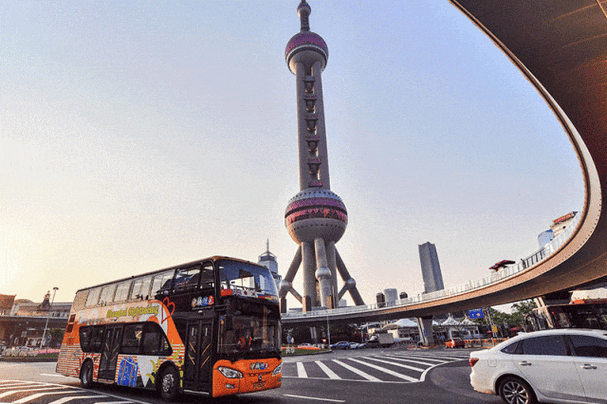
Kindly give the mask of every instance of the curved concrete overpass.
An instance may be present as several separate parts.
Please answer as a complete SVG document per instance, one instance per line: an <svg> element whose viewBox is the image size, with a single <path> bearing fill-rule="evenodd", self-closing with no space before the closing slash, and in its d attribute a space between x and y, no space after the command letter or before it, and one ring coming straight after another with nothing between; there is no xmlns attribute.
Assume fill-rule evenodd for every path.
<svg viewBox="0 0 607 404"><path fill-rule="evenodd" d="M585 203L579 221L570 238L547 258L539 263L500 281L468 292L406 306L360 311L326 313L305 317L287 315L283 319L284 323L319 323L330 317L332 321L384 319L424 316L514 302L564 290L607 282L607 216L601 204L607 196L607 0L544 0L522 1L484 0L450 0L458 8L494 41L539 91L564 127L579 158L585 182Z"/></svg>

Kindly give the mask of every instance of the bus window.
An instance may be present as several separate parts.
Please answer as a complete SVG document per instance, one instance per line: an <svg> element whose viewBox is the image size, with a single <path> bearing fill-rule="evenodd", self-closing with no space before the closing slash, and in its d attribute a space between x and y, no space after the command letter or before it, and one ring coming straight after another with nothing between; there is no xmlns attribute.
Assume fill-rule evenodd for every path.
<svg viewBox="0 0 607 404"><path fill-rule="evenodd" d="M178 269L175 274L174 287L176 291L194 290L197 289L200 276L200 266L191 267L182 269Z"/></svg>
<svg viewBox="0 0 607 404"><path fill-rule="evenodd" d="M220 262L221 285L222 289L245 289L272 295L275 296L278 294L276 290L276 285L270 273L267 269L244 263L230 261Z"/></svg>
<svg viewBox="0 0 607 404"><path fill-rule="evenodd" d="M81 327L79 330L79 337L81 348L83 352L88 352L90 351L93 328L94 327Z"/></svg>
<svg viewBox="0 0 607 404"><path fill-rule="evenodd" d="M157 323L149 322L144 324L144 331L143 338L142 353L146 355L170 355L172 352L170 345L162 329Z"/></svg>
<svg viewBox="0 0 607 404"><path fill-rule="evenodd" d="M135 280L129 296L129 300L146 300L149 295L149 291L152 278L150 277L146 277L142 278L139 278Z"/></svg>
<svg viewBox="0 0 607 404"><path fill-rule="evenodd" d="M208 262L203 265L201 272L201 278L200 289L214 289L215 282L213 264Z"/></svg>
<svg viewBox="0 0 607 404"><path fill-rule="evenodd" d="M91 307L97 305L99 298L101 290L101 288L96 288L90 290L87 297L85 306L87 307Z"/></svg>
<svg viewBox="0 0 607 404"><path fill-rule="evenodd" d="M114 298L114 302L121 302L127 300L129 294L130 288L132 282L131 281L127 281L119 284L117 286Z"/></svg>
<svg viewBox="0 0 607 404"><path fill-rule="evenodd" d="M173 277L174 271L170 270L171 271L166 271L156 275L153 280L152 287L151 296L156 296L160 294L168 294L172 287L171 285Z"/></svg>
<svg viewBox="0 0 607 404"><path fill-rule="evenodd" d="M102 288L99 303L101 305L105 305L109 304L113 302L114 292L116 288L116 284L110 284L112 285L107 285Z"/></svg>
<svg viewBox="0 0 607 404"><path fill-rule="evenodd" d="M136 354L140 352L141 340L143 332L143 323L127 324L124 329L121 353L130 354Z"/></svg>
<svg viewBox="0 0 607 404"><path fill-rule="evenodd" d="M79 328L80 345L83 352L90 353L100 353L101 351L105 327L103 326L85 326Z"/></svg>
<svg viewBox="0 0 607 404"><path fill-rule="evenodd" d="M126 354L161 355L168 355L172 354L172 350L163 330L157 323L149 322L142 322L140 323L133 323L125 325L122 343L121 353Z"/></svg>

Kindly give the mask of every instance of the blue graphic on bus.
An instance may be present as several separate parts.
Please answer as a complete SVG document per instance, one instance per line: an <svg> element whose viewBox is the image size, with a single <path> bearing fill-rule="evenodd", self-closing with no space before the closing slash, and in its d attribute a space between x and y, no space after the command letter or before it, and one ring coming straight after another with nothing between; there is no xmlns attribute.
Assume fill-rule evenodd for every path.
<svg viewBox="0 0 607 404"><path fill-rule="evenodd" d="M136 387L138 369L138 365L134 358L129 356L129 357L122 359L119 369L119 374L117 384L125 386Z"/></svg>

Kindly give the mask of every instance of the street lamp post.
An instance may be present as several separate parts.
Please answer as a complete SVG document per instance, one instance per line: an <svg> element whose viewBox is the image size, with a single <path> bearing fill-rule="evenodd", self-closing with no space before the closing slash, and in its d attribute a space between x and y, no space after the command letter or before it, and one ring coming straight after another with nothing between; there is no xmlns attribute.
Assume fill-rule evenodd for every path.
<svg viewBox="0 0 607 404"><path fill-rule="evenodd" d="M40 348L41 350L43 347L44 341L47 329L50 316L50 311L52 307L52 303L53 304L56 292L58 289L58 287L53 287L54 292L53 295L51 302L49 306L49 315L47 315L47 316L44 329L43 334L41 341Z"/></svg>
<svg viewBox="0 0 607 404"><path fill-rule="evenodd" d="M330 330L329 325L329 313L327 309L326 313L327 327L327 339L328 345L330 348L331 342Z"/></svg>

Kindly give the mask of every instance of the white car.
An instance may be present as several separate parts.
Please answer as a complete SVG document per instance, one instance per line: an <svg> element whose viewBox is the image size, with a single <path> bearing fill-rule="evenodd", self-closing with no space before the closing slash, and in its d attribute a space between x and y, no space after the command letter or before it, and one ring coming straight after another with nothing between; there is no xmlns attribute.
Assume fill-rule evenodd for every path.
<svg viewBox="0 0 607 404"><path fill-rule="evenodd" d="M531 404L539 402L562 403L607 403L607 330L556 329L521 334L485 351L470 352L471 386L478 392L489 394L499 394L506 404Z"/></svg>

